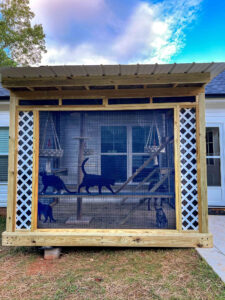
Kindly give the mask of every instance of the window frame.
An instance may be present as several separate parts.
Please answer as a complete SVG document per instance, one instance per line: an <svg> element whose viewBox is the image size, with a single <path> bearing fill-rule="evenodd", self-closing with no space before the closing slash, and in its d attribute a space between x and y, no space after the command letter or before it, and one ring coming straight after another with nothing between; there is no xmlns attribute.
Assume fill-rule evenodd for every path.
<svg viewBox="0 0 225 300"><path fill-rule="evenodd" d="M121 126L126 127L127 132L126 137L127 135L127 151L125 152L109 153L111 152L104 153L106 152L101 152L101 148L100 151L99 159L100 163L100 172L102 171L101 162L101 156L104 155L115 156L122 155L126 155L127 159L127 179L132 176L133 172L133 157L136 156L144 156L148 157L149 155L149 153L145 152L133 152L133 138L132 131L133 127L137 127L134 125L127 125L122 123L120 124L113 125L109 125L107 126L115 127L119 127ZM100 132L100 143L101 145L102 135L101 137L102 127L106 126L108 125L102 124L101 125L99 128ZM141 182L132 180L129 184L132 185L137 185ZM120 182L116 182L115 185L119 185L121 184ZM150 183L146 182L142 185L150 185L148 184Z"/></svg>
<svg viewBox="0 0 225 300"><path fill-rule="evenodd" d="M7 152L0 152L0 157L5 157L6 155L7 158L7 162L8 160L9 153ZM8 184L8 178L7 176L7 181L0 181L0 185L3 185ZM0 129L3 128L8 129L8 133L9 131L9 126L0 125ZM7 172L8 174L8 169Z"/></svg>
<svg viewBox="0 0 225 300"><path fill-rule="evenodd" d="M206 125L206 129L209 128L218 128L219 132L219 145L220 155L207 155L207 151L206 154L206 169L207 167L207 160L210 159L219 159L220 165L220 185L208 185L208 183L207 182L207 187L210 188L222 188L224 175L223 172L221 165L222 167L222 162L223 158L221 146L222 144L222 135L221 137L222 131L222 125L219 123L207 123ZM207 149L207 140L206 142L206 151ZM209 164L211 165L215 165L214 162L213 164Z"/></svg>

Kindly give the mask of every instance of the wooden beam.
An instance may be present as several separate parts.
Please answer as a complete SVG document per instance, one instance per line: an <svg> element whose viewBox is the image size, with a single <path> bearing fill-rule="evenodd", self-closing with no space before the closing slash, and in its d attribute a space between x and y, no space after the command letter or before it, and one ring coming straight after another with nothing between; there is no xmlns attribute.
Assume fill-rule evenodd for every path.
<svg viewBox="0 0 225 300"><path fill-rule="evenodd" d="M180 157L180 116L179 118L180 111L180 107L177 106L174 110L174 157L175 177L175 194L176 222L176 226L177 230L182 231L182 219L181 198L181 178Z"/></svg>
<svg viewBox="0 0 225 300"><path fill-rule="evenodd" d="M188 83L206 83L210 81L210 73L190 73L186 74L182 73L175 73L171 74L163 74L141 75L134 75L112 76L76 76L72 78L61 77L53 78L15 78L16 79L8 78L3 78L2 83L3 87L7 88L26 87L30 86L33 87L40 87L63 86L72 86L101 85L119 85L158 84Z"/></svg>
<svg viewBox="0 0 225 300"><path fill-rule="evenodd" d="M84 229L68 230L58 230L50 229L46 231L24 232L3 232L2 237L2 242L3 246L96 246L119 247L195 247L212 247L213 245L212 234L206 234L190 232L186 232L178 233L175 229L174 231L168 230L146 230L148 229L140 230L141 229L133 230L120 229L116 230L88 230Z"/></svg>
<svg viewBox="0 0 225 300"><path fill-rule="evenodd" d="M38 177L39 169L39 113L40 112L37 111L33 112L34 119L33 136L33 165L32 184L32 215L31 230L33 231L37 229L38 208L38 183L39 175Z"/></svg>
<svg viewBox="0 0 225 300"><path fill-rule="evenodd" d="M207 186L207 179L206 156L206 139L205 116L205 94L203 93L199 95L199 104L196 111L197 117L197 147L198 169L198 188L199 210L199 231L203 233L208 233L208 209Z"/></svg>
<svg viewBox="0 0 225 300"><path fill-rule="evenodd" d="M27 86L26 88L30 91L32 91L32 93L35 89L32 87Z"/></svg>
<svg viewBox="0 0 225 300"><path fill-rule="evenodd" d="M17 121L17 116L16 109L17 99L15 95L11 94L10 99L10 117L9 138L9 146L8 167L8 191L7 212L7 219L6 230L11 232L14 231L15 220L16 192L16 173L17 151L17 147L16 143L17 137L16 127Z"/></svg>
<svg viewBox="0 0 225 300"><path fill-rule="evenodd" d="M105 104L101 105L89 105L91 106L84 105L75 106L77 105L50 106L46 105L38 106L19 106L18 109L20 111L31 111L29 110L38 111L91 111L115 111L120 110L118 111L129 110L144 110L149 109L147 110L158 109L165 109L179 107L182 105L182 107L191 108L196 106L196 104L194 103L186 103L182 102L184 103L160 103L154 104L148 103L150 104L132 105L109 105Z"/></svg>
<svg viewBox="0 0 225 300"><path fill-rule="evenodd" d="M75 90L67 91L69 90L57 91L37 91L33 92L23 91L13 91L20 99L48 99L68 98L84 97L82 98L98 97L117 98L117 97L121 98L134 97L161 97L165 96L169 97L186 96L194 96L200 93L204 92L204 88L200 87L179 87L175 88L156 88L136 89L100 90Z"/></svg>

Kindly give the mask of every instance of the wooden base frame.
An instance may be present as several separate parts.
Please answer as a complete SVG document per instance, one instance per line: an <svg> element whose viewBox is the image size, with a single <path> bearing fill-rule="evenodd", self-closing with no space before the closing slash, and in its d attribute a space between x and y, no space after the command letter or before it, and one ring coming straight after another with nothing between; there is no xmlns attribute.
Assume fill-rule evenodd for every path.
<svg viewBox="0 0 225 300"><path fill-rule="evenodd" d="M87 230L77 229L75 230L56 230L52 231L46 230L30 232L23 231L15 232L4 232L2 236L2 242L4 246L91 246L124 247L203 247L208 248L213 246L213 241L211 233L186 232L151 230Z"/></svg>

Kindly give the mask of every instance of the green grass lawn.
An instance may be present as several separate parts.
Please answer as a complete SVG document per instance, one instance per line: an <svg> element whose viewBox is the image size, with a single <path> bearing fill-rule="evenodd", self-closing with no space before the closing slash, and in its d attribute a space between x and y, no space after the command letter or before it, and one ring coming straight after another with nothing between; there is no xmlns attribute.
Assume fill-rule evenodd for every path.
<svg viewBox="0 0 225 300"><path fill-rule="evenodd" d="M122 299L174 299L225 299L225 286L213 271L198 255L194 249L158 249L86 248L63 248L61 259L53 261L44 261L41 250L34 248L20 247L14 248L0 247L0 299L57 299L61 300L66 299L91 299ZM5 219L0 217L0 232L5 230Z"/></svg>

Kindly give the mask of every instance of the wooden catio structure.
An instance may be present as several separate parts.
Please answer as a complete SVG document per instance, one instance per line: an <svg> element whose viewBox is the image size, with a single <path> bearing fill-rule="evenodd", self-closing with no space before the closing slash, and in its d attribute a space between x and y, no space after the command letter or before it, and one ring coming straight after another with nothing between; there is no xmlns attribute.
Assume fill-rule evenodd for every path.
<svg viewBox="0 0 225 300"><path fill-rule="evenodd" d="M205 108L204 87L212 78L225 69L225 63L212 63L194 64L62 66L24 67L2 69L2 85L10 91L9 184L7 215L7 228L3 235L3 245L12 246L114 246L164 247L212 247L212 236L208 231L208 214L205 146Z"/></svg>

